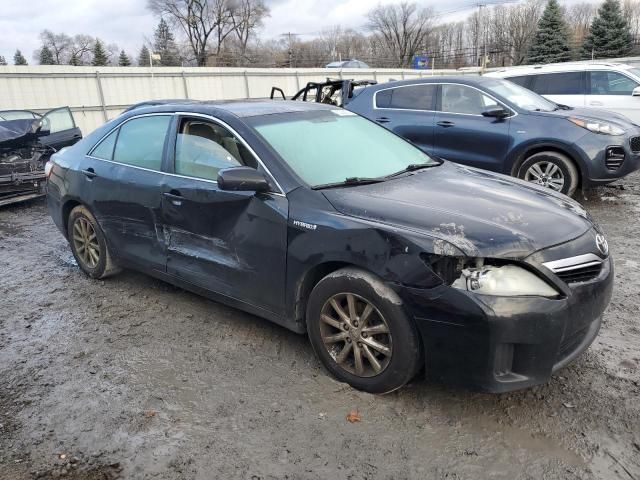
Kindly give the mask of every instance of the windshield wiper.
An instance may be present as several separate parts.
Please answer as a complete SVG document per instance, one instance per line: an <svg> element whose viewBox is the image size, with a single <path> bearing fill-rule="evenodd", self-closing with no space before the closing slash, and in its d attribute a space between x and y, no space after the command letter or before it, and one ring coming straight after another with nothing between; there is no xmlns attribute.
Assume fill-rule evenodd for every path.
<svg viewBox="0 0 640 480"><path fill-rule="evenodd" d="M369 177L348 177L343 181L317 185L311 188L314 190L333 188L345 186L351 186L364 185L384 182L386 178L382 177L375 178Z"/></svg>
<svg viewBox="0 0 640 480"><path fill-rule="evenodd" d="M410 164L403 169L385 176L386 179L395 177L405 173L414 171L427 168L434 167L439 165L437 162L432 164Z"/></svg>

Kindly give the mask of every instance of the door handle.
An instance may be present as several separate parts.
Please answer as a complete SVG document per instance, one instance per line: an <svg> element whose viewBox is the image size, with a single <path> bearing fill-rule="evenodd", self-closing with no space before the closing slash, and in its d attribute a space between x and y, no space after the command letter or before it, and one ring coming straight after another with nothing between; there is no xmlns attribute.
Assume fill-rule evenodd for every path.
<svg viewBox="0 0 640 480"><path fill-rule="evenodd" d="M163 196L168 199L175 206L181 206L184 199L180 193L172 190L171 192L167 192L163 193Z"/></svg>
<svg viewBox="0 0 640 480"><path fill-rule="evenodd" d="M447 128L455 126L455 123L450 121L441 121L437 122L437 125L442 127Z"/></svg>
<svg viewBox="0 0 640 480"><path fill-rule="evenodd" d="M389 123L391 120L387 117L378 117L380 118L376 118L375 121L382 124L387 123Z"/></svg>
<svg viewBox="0 0 640 480"><path fill-rule="evenodd" d="M82 170L82 173L90 180L96 177L97 175L94 170L94 169L90 167L91 168L85 169L87 170Z"/></svg>

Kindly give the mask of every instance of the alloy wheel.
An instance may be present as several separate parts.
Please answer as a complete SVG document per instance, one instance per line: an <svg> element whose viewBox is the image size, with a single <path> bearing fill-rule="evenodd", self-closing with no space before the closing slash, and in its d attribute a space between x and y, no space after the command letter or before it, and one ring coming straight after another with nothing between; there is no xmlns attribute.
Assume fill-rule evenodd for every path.
<svg viewBox="0 0 640 480"><path fill-rule="evenodd" d="M320 332L323 344L329 354L340 367L352 374L362 377L370 377L380 374L388 365L392 356L392 340L389 327L384 317L377 308L360 296L349 293L341 293L333 296L326 301L321 311L320 326Z"/></svg>
<svg viewBox="0 0 640 480"><path fill-rule="evenodd" d="M85 266L91 269L96 268L100 260L100 248L95 230L93 226L89 220L83 217L78 217L73 224L73 240L76 253Z"/></svg>
<svg viewBox="0 0 640 480"><path fill-rule="evenodd" d="M555 163L547 161L541 161L533 164L528 168L524 176L524 180L550 188L561 193L565 183L565 178L561 168Z"/></svg>

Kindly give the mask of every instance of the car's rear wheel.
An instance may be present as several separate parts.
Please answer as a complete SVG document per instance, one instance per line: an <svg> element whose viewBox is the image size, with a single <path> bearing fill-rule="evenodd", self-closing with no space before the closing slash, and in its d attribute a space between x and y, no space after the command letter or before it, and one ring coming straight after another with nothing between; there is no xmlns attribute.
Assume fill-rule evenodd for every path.
<svg viewBox="0 0 640 480"><path fill-rule="evenodd" d="M579 184L579 173L574 163L566 156L560 153L551 151L546 151L533 154L525 160L520 167L518 173L518 177L524 180L549 188L553 190L570 196L574 194Z"/></svg>
<svg viewBox="0 0 640 480"><path fill-rule="evenodd" d="M420 365L421 354L419 336L412 321L406 316L400 297L373 274L354 268L344 268L324 277L311 292L307 308L307 326L311 344L322 363L336 378L349 384L358 389L372 393L387 393L401 387L414 376Z"/></svg>
<svg viewBox="0 0 640 480"><path fill-rule="evenodd" d="M106 241L105 236L95 218L87 208L83 206L76 206L70 213L68 221L68 237L72 252L79 267L90 277L99 279L104 278L117 273L119 269L112 259Z"/></svg>

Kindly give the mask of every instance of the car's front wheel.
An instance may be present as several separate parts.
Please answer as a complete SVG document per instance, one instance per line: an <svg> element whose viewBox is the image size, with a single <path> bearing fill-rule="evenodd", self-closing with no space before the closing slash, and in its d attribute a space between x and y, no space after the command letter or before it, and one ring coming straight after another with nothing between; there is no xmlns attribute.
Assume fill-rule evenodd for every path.
<svg viewBox="0 0 640 480"><path fill-rule="evenodd" d="M113 261L107 245L106 239L103 232L95 218L87 208L79 205L74 208L70 213L67 228L69 242L75 259L78 265L82 271L92 278L101 279L117 273L119 269Z"/></svg>
<svg viewBox="0 0 640 480"><path fill-rule="evenodd" d="M569 196L574 195L579 183L579 173L574 163L566 156L558 152L550 151L545 151L534 154L527 158L521 165L518 171L519 178L551 189Z"/></svg>
<svg viewBox="0 0 640 480"><path fill-rule="evenodd" d="M358 389L372 393L387 393L399 388L409 381L416 373L420 365L421 354L419 336L412 321L408 318L398 295L373 274L354 268L345 268L328 275L315 286L309 298L306 315L308 334L314 350L323 364L336 378L349 384Z"/></svg>

